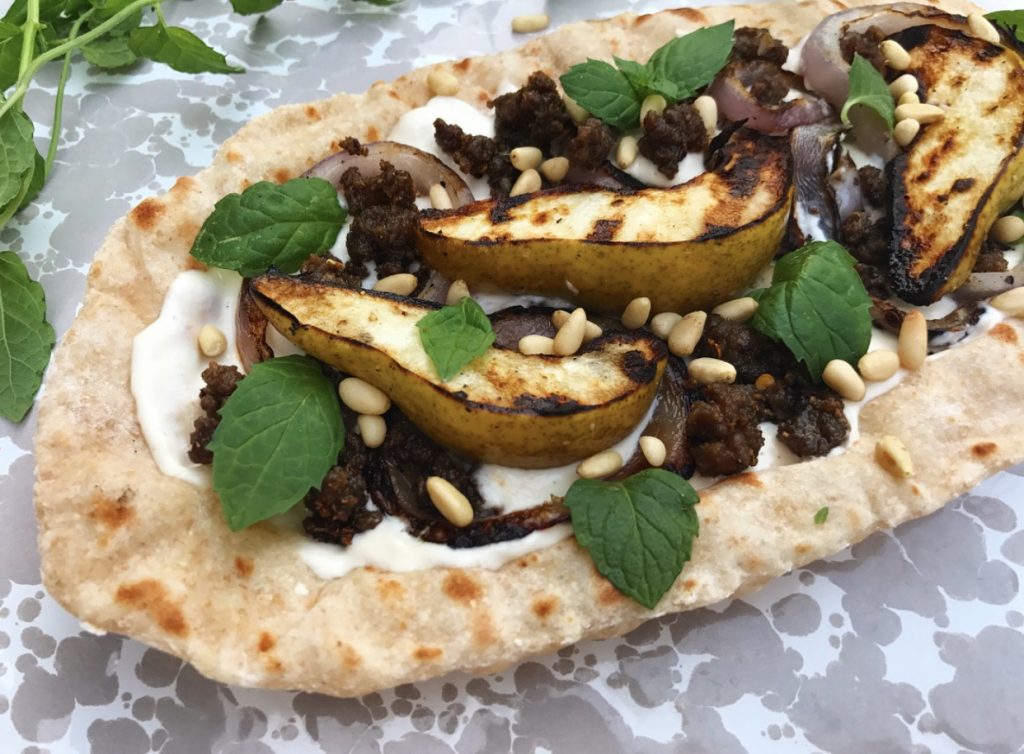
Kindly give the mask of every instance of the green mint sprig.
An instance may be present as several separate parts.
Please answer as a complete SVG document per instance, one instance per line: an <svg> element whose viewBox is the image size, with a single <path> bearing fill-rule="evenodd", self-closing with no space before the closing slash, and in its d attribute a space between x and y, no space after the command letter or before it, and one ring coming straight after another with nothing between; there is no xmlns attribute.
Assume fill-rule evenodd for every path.
<svg viewBox="0 0 1024 754"><path fill-rule="evenodd" d="M0 333L3 342L0 351L0 415L11 421L21 421L27 413L40 386L55 340L54 328L46 321L45 295L42 286L30 279L24 264L13 251L0 252Z"/></svg>
<svg viewBox="0 0 1024 754"><path fill-rule="evenodd" d="M1024 10L1006 10L1002 11L997 11L986 14L987 19L1005 27L1009 30L1014 33L1017 39L1024 42Z"/></svg>
<svg viewBox="0 0 1024 754"><path fill-rule="evenodd" d="M873 65L856 52L849 73L849 93L841 111L841 119L844 124L850 124L849 113L854 106L864 106L875 112L886 124L889 130L893 129L895 122L895 101L887 83Z"/></svg>
<svg viewBox="0 0 1024 754"><path fill-rule="evenodd" d="M427 315L417 322L421 343L443 381L448 381L460 372L463 367L487 351L496 339L491 323L482 309L472 298L466 297L454 306L446 306Z"/></svg>

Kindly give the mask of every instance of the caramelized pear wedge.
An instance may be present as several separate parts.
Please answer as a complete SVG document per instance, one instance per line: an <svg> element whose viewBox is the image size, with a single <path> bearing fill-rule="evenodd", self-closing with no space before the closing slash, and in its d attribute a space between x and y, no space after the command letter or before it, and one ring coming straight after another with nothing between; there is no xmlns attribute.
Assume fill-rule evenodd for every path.
<svg viewBox="0 0 1024 754"><path fill-rule="evenodd" d="M590 186L560 187L508 199L481 201L450 212L426 211L420 218L417 243L426 264L452 279L464 279L474 291L526 292L570 298L588 308L618 314L634 297L650 297L654 311L687 311L712 307L748 286L776 252L785 232L793 194L792 168L788 142L783 138L765 136L741 129L714 157L717 166L687 182L673 188L613 189Z"/></svg>
<svg viewBox="0 0 1024 754"><path fill-rule="evenodd" d="M493 347L448 382L441 381L423 347L415 324L439 305L399 296L270 274L252 280L251 289L257 304L278 331L319 360L380 388L424 433L451 450L478 461L527 468L541 468L568 464L604 450L628 434L646 416L666 367L666 346L655 336L639 332L613 332L593 340L574 356L528 356L507 348Z"/></svg>
<svg viewBox="0 0 1024 754"><path fill-rule="evenodd" d="M1024 69L1020 52L1007 38L1007 46L994 45L956 30L924 25L900 32L892 37L911 53L909 72L918 78L924 102L942 107L947 113L942 121L923 126L915 142L892 162L893 224L890 253L890 282L897 295L913 304L927 304L958 288L967 279L994 221L1024 193Z"/></svg>

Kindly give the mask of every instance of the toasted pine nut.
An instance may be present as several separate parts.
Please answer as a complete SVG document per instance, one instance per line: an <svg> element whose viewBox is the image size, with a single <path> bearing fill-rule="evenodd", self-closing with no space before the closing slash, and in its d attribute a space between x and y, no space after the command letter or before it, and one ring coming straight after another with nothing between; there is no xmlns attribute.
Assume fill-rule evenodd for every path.
<svg viewBox="0 0 1024 754"><path fill-rule="evenodd" d="M574 100L566 94L562 96L564 104L572 119L578 124L582 124L590 117L590 113L581 106Z"/></svg>
<svg viewBox="0 0 1024 754"><path fill-rule="evenodd" d="M568 172L570 164L568 159L564 157L555 157L544 161L540 164L539 169L540 173L551 183L556 184L564 180Z"/></svg>
<svg viewBox="0 0 1024 754"><path fill-rule="evenodd" d="M523 337L519 340L518 345L519 351L525 355L549 355L554 354L554 339L544 336L535 334L531 334Z"/></svg>
<svg viewBox="0 0 1024 754"><path fill-rule="evenodd" d="M457 279L450 286L446 296L446 306L452 306L457 305L462 299L470 297L470 292L467 283L461 279Z"/></svg>
<svg viewBox="0 0 1024 754"><path fill-rule="evenodd" d="M576 308L559 330L554 339L553 350L556 355L564 356L575 354L582 345L585 334L587 320L585 311L581 308Z"/></svg>
<svg viewBox="0 0 1024 754"><path fill-rule="evenodd" d="M1024 219L1014 215L1008 215L998 219L993 225L989 235L990 239L998 243L1008 245L1013 245L1024 239Z"/></svg>
<svg viewBox="0 0 1024 754"><path fill-rule="evenodd" d="M650 319L650 327L656 336L664 340L668 339L669 335L676 324L682 319L682 315L674 312L661 312Z"/></svg>
<svg viewBox="0 0 1024 754"><path fill-rule="evenodd" d="M703 357L692 360L688 366L688 374L700 384L725 383L731 384L735 381L737 374L735 366L726 361L709 357Z"/></svg>
<svg viewBox="0 0 1024 754"><path fill-rule="evenodd" d="M543 160L543 154L539 148L530 146L516 147L510 151L509 156L511 162L514 167L521 172L530 169L537 168Z"/></svg>
<svg viewBox="0 0 1024 754"><path fill-rule="evenodd" d="M694 100L693 105L697 112L700 116L710 139L711 135L712 136L717 128L718 114L718 108L716 100L712 97L708 95L701 95Z"/></svg>
<svg viewBox="0 0 1024 754"><path fill-rule="evenodd" d="M894 80L889 86L890 91L893 97L897 99L907 92L916 92L919 88L919 83L916 77L911 74L903 74Z"/></svg>
<svg viewBox="0 0 1024 754"><path fill-rule="evenodd" d="M886 349L882 349L867 353L858 360L858 370L862 378L867 381L874 382L884 381L895 375L900 366L899 356L896 352Z"/></svg>
<svg viewBox="0 0 1024 754"><path fill-rule="evenodd" d="M912 459L906 447L900 438L892 435L885 435L876 443L875 452L875 461L886 471L897 478L908 478L914 475L914 471Z"/></svg>
<svg viewBox="0 0 1024 754"><path fill-rule="evenodd" d="M619 470L623 464L623 459L617 451L611 450L606 450L589 457L580 463L577 468L577 473L581 478L590 479L603 478Z"/></svg>
<svg viewBox="0 0 1024 754"><path fill-rule="evenodd" d="M940 121L945 118L945 111L938 106L922 103L916 104L906 104L897 106L895 112L896 121L901 121L907 119L914 119L923 125Z"/></svg>
<svg viewBox="0 0 1024 754"><path fill-rule="evenodd" d="M569 318L570 312L563 310L555 310L552 315L552 323L556 329L560 329Z"/></svg>
<svg viewBox="0 0 1024 754"><path fill-rule="evenodd" d="M1010 316L1017 317L1024 317L1024 287L1018 287L1000 294L992 298L990 302L992 306Z"/></svg>
<svg viewBox="0 0 1024 754"><path fill-rule="evenodd" d="M453 525L461 528L469 525L473 521L474 511L467 497L450 482L440 476L430 476L426 482L426 490L431 501L440 513Z"/></svg>
<svg viewBox="0 0 1024 754"><path fill-rule="evenodd" d="M661 115L667 107L667 100L661 94L650 94L645 98L641 104L639 121L642 126L647 115L652 112Z"/></svg>
<svg viewBox="0 0 1024 754"><path fill-rule="evenodd" d="M453 208L451 199L446 189L441 184L437 183L432 185L429 190L429 197L432 207L439 210L449 210Z"/></svg>
<svg viewBox="0 0 1024 754"><path fill-rule="evenodd" d="M647 435L641 437L639 441L639 446L647 462L653 467L659 467L663 465L666 459L667 451L665 444L662 440L654 436Z"/></svg>
<svg viewBox="0 0 1024 754"><path fill-rule="evenodd" d="M822 374L823 381L844 399L854 401L860 401L865 397L866 389L864 382L851 365L847 362L840 359L833 359L827 363Z"/></svg>
<svg viewBox="0 0 1024 754"><path fill-rule="evenodd" d="M447 71L435 69L428 74L427 81L428 87L434 96L453 96L458 92L459 86L459 80L451 73Z"/></svg>
<svg viewBox="0 0 1024 754"><path fill-rule="evenodd" d="M651 302L649 298L645 297L639 297L630 301L625 308L621 317L622 326L628 329L637 329L645 325L651 313Z"/></svg>
<svg viewBox="0 0 1024 754"><path fill-rule="evenodd" d="M897 102L897 105L912 104L920 104L921 102L920 98L916 92L907 92L900 96Z"/></svg>
<svg viewBox="0 0 1024 754"><path fill-rule="evenodd" d="M618 167L623 170L627 169L636 161L638 154L638 143L636 138L632 136L626 135L621 138L616 149L615 161Z"/></svg>
<svg viewBox="0 0 1024 754"><path fill-rule="evenodd" d="M204 356L213 358L223 355L227 348L227 339L224 333L220 329L213 325L207 324L200 329L197 340L199 349Z"/></svg>
<svg viewBox="0 0 1024 754"><path fill-rule="evenodd" d="M916 370L923 364L927 355L928 342L927 325L925 318L920 311L915 310L910 312L905 316L901 326L898 338L898 352L901 366L910 370Z"/></svg>
<svg viewBox="0 0 1024 754"><path fill-rule="evenodd" d="M518 33L529 33L543 30L549 26L550 20L548 14L530 14L518 16L512 19L511 26L513 32Z"/></svg>
<svg viewBox="0 0 1024 754"><path fill-rule="evenodd" d="M775 385L776 381L774 377L769 373L761 373L755 381L755 387L760 390L765 390Z"/></svg>
<svg viewBox="0 0 1024 754"><path fill-rule="evenodd" d="M508 196L513 197L541 190L542 182L539 173L533 168L523 171L515 182Z"/></svg>
<svg viewBox="0 0 1024 754"><path fill-rule="evenodd" d="M893 132L894 139L900 147L907 147L916 137L920 131L921 127L921 123L915 119L909 118L896 123Z"/></svg>
<svg viewBox="0 0 1024 754"><path fill-rule="evenodd" d="M358 414L373 416L378 416L387 412L392 404L390 398L382 391L359 378L350 377L341 381L338 388L339 395L343 403L350 409Z"/></svg>
<svg viewBox="0 0 1024 754"><path fill-rule="evenodd" d="M402 296L408 296L414 291L418 284L416 276L410 273L397 273L378 280L373 289L374 291L390 293Z"/></svg>
<svg viewBox="0 0 1024 754"><path fill-rule="evenodd" d="M583 342L587 343L603 334L602 329L596 324L588 320L586 323ZM556 310L552 316L552 322L556 329L560 329L569 319L570 313L564 310Z"/></svg>
<svg viewBox="0 0 1024 754"><path fill-rule="evenodd" d="M745 322L752 318L758 309L758 302L754 299L750 297L743 297L724 302L713 308L712 312L726 320L737 322Z"/></svg>
<svg viewBox="0 0 1024 754"><path fill-rule="evenodd" d="M693 311L682 317L672 328L668 337L669 350L676 356L688 356L693 353L703 333L707 317L706 311Z"/></svg>
<svg viewBox="0 0 1024 754"><path fill-rule="evenodd" d="M357 420L357 424L364 444L367 448L375 449L381 446L386 438L387 427L385 419L381 416L373 415L360 415Z"/></svg>
<svg viewBox="0 0 1024 754"><path fill-rule="evenodd" d="M910 67L911 59L910 55L904 47L894 40L885 40L880 45L880 51L891 69L898 71L905 71Z"/></svg>
<svg viewBox="0 0 1024 754"><path fill-rule="evenodd" d="M973 35L983 40L992 44L1000 44L1001 39L998 31L985 16L980 13L972 13L968 15L968 25Z"/></svg>

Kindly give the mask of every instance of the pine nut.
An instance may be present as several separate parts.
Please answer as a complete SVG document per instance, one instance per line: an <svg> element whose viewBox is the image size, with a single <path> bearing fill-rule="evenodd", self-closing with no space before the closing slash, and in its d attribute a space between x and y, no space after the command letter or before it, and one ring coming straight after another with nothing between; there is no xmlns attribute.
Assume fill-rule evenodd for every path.
<svg viewBox="0 0 1024 754"><path fill-rule="evenodd" d="M895 112L896 121L901 121L907 119L914 119L923 125L940 121L945 118L945 111L934 105L920 103L916 104L906 104L897 106Z"/></svg>
<svg viewBox="0 0 1024 754"><path fill-rule="evenodd" d="M338 388L339 395L343 403L350 409L358 414L373 416L378 416L387 412L392 404L390 399L383 391L358 378L350 377L341 381Z"/></svg>
<svg viewBox="0 0 1024 754"><path fill-rule="evenodd" d="M583 342L587 343L603 334L603 330L596 324L588 320L585 327ZM552 322L556 329L560 329L568 320L570 316L569 312L562 310L556 310L552 316Z"/></svg>
<svg viewBox="0 0 1024 754"><path fill-rule="evenodd" d="M439 210L451 210L453 206L450 196L447 191L440 183L431 185L429 192L429 197L432 207Z"/></svg>
<svg viewBox="0 0 1024 754"><path fill-rule="evenodd" d="M554 339L544 336L535 334L531 334L521 338L518 343L518 348L521 353L525 355L549 355L554 354Z"/></svg>
<svg viewBox="0 0 1024 754"><path fill-rule="evenodd" d="M645 325L651 313L651 302L649 298L645 297L639 297L630 301L625 308L621 317L622 326L628 329L637 329Z"/></svg>
<svg viewBox="0 0 1024 754"><path fill-rule="evenodd" d="M1000 294L992 298L990 302L992 306L1010 316L1017 317L1024 317L1024 287L1018 287Z"/></svg>
<svg viewBox="0 0 1024 754"><path fill-rule="evenodd" d="M907 92L900 96L897 102L897 105L912 104L920 104L921 102L920 98L916 92Z"/></svg>
<svg viewBox="0 0 1024 754"><path fill-rule="evenodd" d="M373 289L374 291L390 293L402 296L408 296L416 289L418 282L415 275L408 273L400 273L388 276L377 281Z"/></svg>
<svg viewBox="0 0 1024 754"><path fill-rule="evenodd" d="M718 114L718 108L716 100L712 97L708 95L701 95L694 100L693 105L702 120L709 138L713 136L717 128Z"/></svg>
<svg viewBox="0 0 1024 754"><path fill-rule="evenodd" d="M540 164L539 171L550 183L555 184L559 183L564 180L568 172L570 165L569 160L564 157L555 157L544 161Z"/></svg>
<svg viewBox="0 0 1024 754"><path fill-rule="evenodd" d="M457 305L462 299L470 297L470 292L467 283L461 279L457 279L450 286L446 296L446 306L452 306Z"/></svg>
<svg viewBox="0 0 1024 754"><path fill-rule="evenodd" d="M889 86L890 91L893 97L897 99L907 92L917 92L919 88L919 83L916 77L911 74L903 74L894 80Z"/></svg>
<svg viewBox="0 0 1024 754"><path fill-rule="evenodd" d="M623 466L623 460L619 453L613 450L607 450L589 457L577 466L577 473L579 477L587 479L596 479L605 477L618 471Z"/></svg>
<svg viewBox="0 0 1024 754"><path fill-rule="evenodd" d="M530 146L513 148L509 154L510 161L515 168L521 172L530 169L537 168L543 160L543 154L539 148Z"/></svg>
<svg viewBox="0 0 1024 754"><path fill-rule="evenodd" d="M996 29L985 16L979 13L973 13L968 15L968 25L973 35L983 40L992 44L1000 44L1001 41L999 33Z"/></svg>
<svg viewBox="0 0 1024 754"><path fill-rule="evenodd" d="M892 435L885 435L876 443L875 452L875 461L886 471L897 478L908 478L914 475L914 471L912 459L906 447L900 438Z"/></svg>
<svg viewBox="0 0 1024 754"><path fill-rule="evenodd" d="M866 386L861 378L849 363L840 359L833 359L827 363L822 374L823 381L844 399L854 401L859 401L863 399L866 393Z"/></svg>
<svg viewBox="0 0 1024 754"><path fill-rule="evenodd" d="M667 453L666 446L662 440L653 436L642 436L639 441L639 446L647 462L653 467L659 467L663 465L666 459Z"/></svg>
<svg viewBox="0 0 1024 754"><path fill-rule="evenodd" d="M530 14L518 16L512 19L511 26L513 32L518 33L530 33L543 30L549 26L550 20L548 14Z"/></svg>
<svg viewBox="0 0 1024 754"><path fill-rule="evenodd" d="M472 523L474 516L474 511L467 497L446 479L438 476L430 476L426 482L426 490L431 501L440 513L452 524L457 527L464 527Z"/></svg>
<svg viewBox="0 0 1024 754"><path fill-rule="evenodd" d="M582 107L577 102L567 95L563 95L563 101L567 110L575 123L581 124L591 117L589 112Z"/></svg>
<svg viewBox="0 0 1024 754"><path fill-rule="evenodd" d="M921 123L915 119L910 118L897 122L893 131L893 137L899 146L905 148L914 140L920 131L921 127Z"/></svg>
<svg viewBox="0 0 1024 754"><path fill-rule="evenodd" d="M683 317L677 313L673 312L663 312L654 316L650 321L650 328L655 335L663 340L667 340L672 330L675 326Z"/></svg>
<svg viewBox="0 0 1024 754"><path fill-rule="evenodd" d="M541 189L542 183L539 173L534 169L530 168L522 172L514 184L508 196L513 197L538 191Z"/></svg>
<svg viewBox="0 0 1024 754"><path fill-rule="evenodd" d="M911 59L910 55L904 47L894 40L885 40L880 45L880 51L891 69L898 71L905 71L911 66Z"/></svg>
<svg viewBox="0 0 1024 754"><path fill-rule="evenodd" d="M458 92L459 86L459 81L456 76L449 72L441 70L433 70L428 74L427 79L428 88L434 96L453 96Z"/></svg>
<svg viewBox="0 0 1024 754"><path fill-rule="evenodd" d="M207 324L200 329L197 340L199 349L204 356L214 358L223 355L227 348L227 339L224 333L218 328L212 325Z"/></svg>
<svg viewBox="0 0 1024 754"><path fill-rule="evenodd" d="M870 352L861 357L858 362L858 371L864 380L872 382L882 382L894 376L900 367L899 355L891 350L883 349Z"/></svg>
<svg viewBox="0 0 1024 754"><path fill-rule="evenodd" d="M928 343L927 323L923 315L920 311L915 310L908 313L903 320L898 337L898 353L901 366L909 370L916 370L923 364L927 355Z"/></svg>
<svg viewBox="0 0 1024 754"><path fill-rule="evenodd" d="M640 117L639 121L642 126L648 114L652 112L661 115L667 107L667 100L661 94L650 94L642 101L640 111Z"/></svg>
<svg viewBox="0 0 1024 754"><path fill-rule="evenodd" d="M688 374L700 384L725 383L730 384L735 381L737 374L735 366L726 361L709 357L703 357L692 360L688 365Z"/></svg>
<svg viewBox="0 0 1024 754"><path fill-rule="evenodd" d="M998 243L1006 245L1013 245L1024 239L1024 219L1014 215L1008 215L998 219L993 225L989 235L990 239Z"/></svg>
<svg viewBox="0 0 1024 754"><path fill-rule="evenodd" d="M555 336L553 344L553 350L556 355L565 356L575 354L582 345L585 334L587 320L585 311L581 308L576 308Z"/></svg>
<svg viewBox="0 0 1024 754"><path fill-rule="evenodd" d="M669 349L675 356L688 356L693 353L703 333L707 317L706 311L693 311L683 317L673 327L668 336L668 343Z"/></svg>
<svg viewBox="0 0 1024 754"><path fill-rule="evenodd" d="M736 322L745 322L752 318L758 309L758 302L754 299L750 297L743 297L725 302L715 307L712 312L726 320Z"/></svg>
<svg viewBox="0 0 1024 754"><path fill-rule="evenodd" d="M386 437L387 427L385 419L381 416L371 415L360 415L357 420L357 423L363 443L367 448L374 449L380 447L383 443Z"/></svg>
<svg viewBox="0 0 1024 754"><path fill-rule="evenodd" d="M617 145L615 159L616 163L619 168L624 170L629 168L636 160L638 155L638 143L635 137L627 135L622 137Z"/></svg>

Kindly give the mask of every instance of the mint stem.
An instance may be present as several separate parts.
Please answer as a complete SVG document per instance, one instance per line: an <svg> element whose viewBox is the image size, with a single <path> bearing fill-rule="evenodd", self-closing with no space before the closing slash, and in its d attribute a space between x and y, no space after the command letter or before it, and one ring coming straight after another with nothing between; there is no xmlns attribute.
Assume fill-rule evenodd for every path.
<svg viewBox="0 0 1024 754"><path fill-rule="evenodd" d="M64 96L66 87L70 72L70 66L73 55L75 49L69 49L65 55L56 94L54 114L51 128L49 149L45 160L44 175L44 181L50 175L60 139ZM95 10L95 7L83 14L72 27L67 41L72 42L76 39L82 25L91 17Z"/></svg>
<svg viewBox="0 0 1024 754"><path fill-rule="evenodd" d="M22 46L19 70L19 77L24 75L31 62L35 44L35 40L36 34L39 28L39 0L28 0L26 21L23 27L23 42Z"/></svg>

